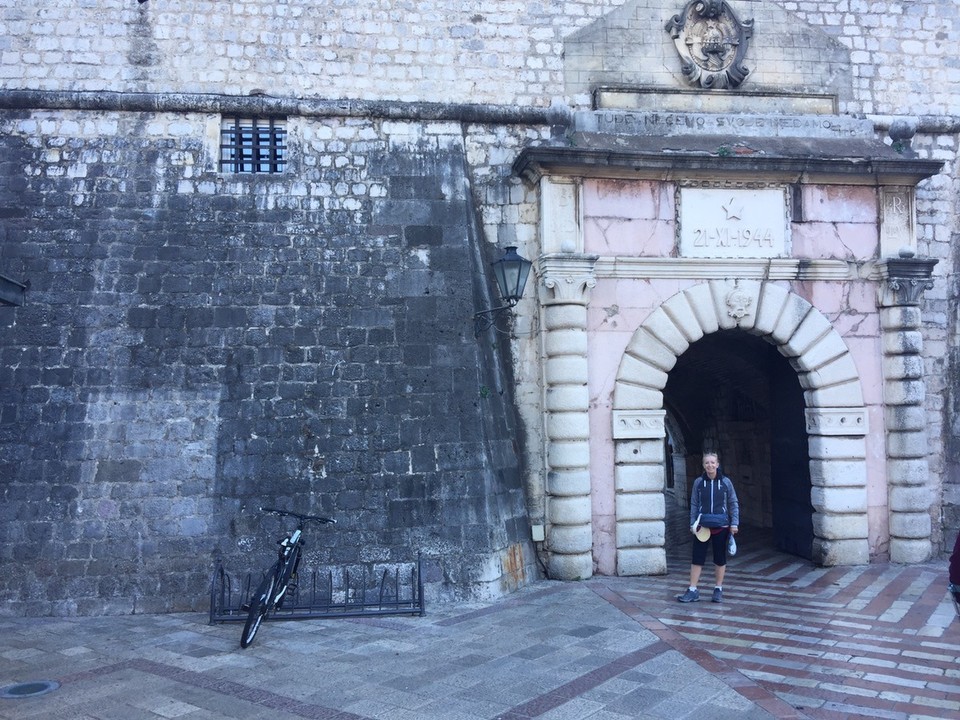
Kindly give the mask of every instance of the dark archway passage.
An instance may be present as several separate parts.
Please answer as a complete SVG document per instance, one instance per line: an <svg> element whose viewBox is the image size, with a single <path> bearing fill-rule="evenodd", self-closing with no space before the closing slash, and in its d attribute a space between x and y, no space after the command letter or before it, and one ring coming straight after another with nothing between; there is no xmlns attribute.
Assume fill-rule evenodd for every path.
<svg viewBox="0 0 960 720"><path fill-rule="evenodd" d="M685 538L687 519L687 499L694 478L700 473L700 453L710 450L720 453L723 470L735 481L741 504L741 521L744 526L772 530L777 548L810 559L813 539L811 492L803 393L794 369L772 344L743 330L724 330L704 336L679 357L664 388L664 403L674 431L682 434L686 454L681 465L686 478L677 478L668 503L667 533L671 540Z"/></svg>

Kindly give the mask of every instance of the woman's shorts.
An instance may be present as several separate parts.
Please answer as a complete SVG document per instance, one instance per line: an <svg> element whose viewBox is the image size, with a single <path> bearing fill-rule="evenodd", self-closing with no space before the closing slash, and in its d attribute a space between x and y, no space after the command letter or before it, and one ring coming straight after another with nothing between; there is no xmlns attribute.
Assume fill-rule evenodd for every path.
<svg viewBox="0 0 960 720"><path fill-rule="evenodd" d="M727 541L730 532L729 528L723 528L717 533L712 533L708 540L702 542L693 537L692 565L704 566L706 558L708 546L712 543L713 559L714 564L718 566L725 566L727 557Z"/></svg>

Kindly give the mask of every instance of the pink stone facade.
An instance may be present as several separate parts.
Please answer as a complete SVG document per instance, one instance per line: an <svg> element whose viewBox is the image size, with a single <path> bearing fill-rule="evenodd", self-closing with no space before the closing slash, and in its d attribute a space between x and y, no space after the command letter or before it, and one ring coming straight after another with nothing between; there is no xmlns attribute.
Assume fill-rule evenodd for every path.
<svg viewBox="0 0 960 720"><path fill-rule="evenodd" d="M791 225L791 257L804 260L827 259L850 261L852 268L849 279L779 281L781 286L812 304L840 335L856 366L870 429L865 438L866 451L868 544L871 556L885 553L888 540L886 462L883 428L884 424L882 353L876 282L869 277L871 262L877 259L879 246L878 196L876 188L838 185L802 187L803 219ZM590 296L587 312L591 452L590 460L593 548L596 573L617 574L617 524L614 445L611 418L614 388L625 349L636 331L654 310L678 293L706 281L700 277L680 277L665 276L641 277L606 277L600 271ZM628 258L677 258L676 215L676 185L670 182L587 179L582 184L583 252L611 262L614 268ZM744 513L754 524L764 516L764 508L750 505L751 489L745 486L741 492ZM667 502L666 515L686 516L682 496L672 505Z"/></svg>

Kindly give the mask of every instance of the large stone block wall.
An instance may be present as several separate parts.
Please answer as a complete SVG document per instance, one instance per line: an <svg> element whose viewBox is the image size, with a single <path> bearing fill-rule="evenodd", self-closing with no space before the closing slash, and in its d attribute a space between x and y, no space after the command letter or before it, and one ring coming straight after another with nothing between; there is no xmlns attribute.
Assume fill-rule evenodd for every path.
<svg viewBox="0 0 960 720"><path fill-rule="evenodd" d="M263 521L256 509L263 504L334 516L339 524L310 538L310 560L334 565L412 561L422 550L429 599L483 596L502 593L534 571L519 460L523 437L513 418L510 372L497 342L473 339L472 312L490 301L483 268L489 260L467 172L464 132L458 124L346 119L289 119L293 171L276 177L222 175L215 167L218 118L204 115L61 112L0 114L3 155L0 208L4 219L0 263L6 273L32 281L24 307L0 307L0 566L3 614L90 614L203 608L214 561L222 558L231 570L259 569L270 560L278 523Z"/></svg>
<svg viewBox="0 0 960 720"><path fill-rule="evenodd" d="M237 0L228 5L212 0L132 3L125 0L109 0L77 5L41 5L4 0L0 4L0 36L6 38L0 57L1 87L58 90L221 93L245 95L258 92L279 96L382 99L545 106L565 95L563 42L610 13L636 6L638 16L666 19L683 8L685 1L637 0L569 0L541 3L430 0L410 5L373 0L344 3L285 4L255 0ZM821 33L849 50L854 88L842 111L882 114L941 115L957 113L960 71L952 61L960 36L960 17L954 0L901 0L882 4L868 0L729 0L740 19L775 17L784 21L757 25L753 33L756 47L771 47L789 34ZM768 86L791 86L771 76L770 59L754 52L746 60ZM788 78L794 70L786 63L779 70ZM589 104L588 96L577 96L573 102ZM680 83L678 60L673 81ZM656 28L637 28L637 32L656 32Z"/></svg>
<svg viewBox="0 0 960 720"><path fill-rule="evenodd" d="M233 555L260 542L260 526L246 510L265 482L291 502L319 493L355 518L338 528L341 560L382 541L387 548L442 536L444 550L473 539L441 528L435 510L511 517L488 543L494 549L524 537L525 513L540 522L544 481L535 451L526 456L527 508L515 486L514 428L485 427L489 442L478 442L474 430L500 415L482 409L516 393L530 448L539 447L541 400L535 343L514 343L504 358L457 335L475 306L472 283L492 241L518 243L524 255L537 255L537 190L510 176L510 164L522 145L543 138L544 128L517 124L469 125L381 120L394 106L365 118L363 101L399 100L440 108L459 103L507 107L589 107L586 93L568 96L563 44L605 17L633 6L680 12L684 1L567 0L557 3L428 2L409 6L378 0L298 6L259 1L115 0L63 5L0 1L0 92L28 89L60 93L240 96L257 95L337 101L337 118L291 119L294 164L285 180L224 179L213 171L215 115L4 111L0 173L0 273L34 281L27 308L0 309L0 434L4 560L46 552L40 575L57 570L61 589L48 592L36 577L4 590L14 609L27 596L52 612L148 610L160 591L142 571L120 589L98 585L121 548L132 567L145 568L155 553ZM898 115L920 116L916 152L945 162L945 173L922 183L917 194L919 253L941 259L922 308L931 472L943 495L943 542L960 528L960 446L957 439L958 372L958 151L960 10L954 0L909 1L730 0L740 18L758 17L772 3L804 33L820 33L849 52L851 89L840 110L872 115L882 130ZM169 588L197 587L207 576L190 560L169 569ZM495 551L469 565L467 585L496 585ZM517 310L518 334L537 337L536 299L527 297ZM359 490L351 478L386 475L385 486ZM469 210L448 189L470 177ZM452 402L460 422L437 422L437 407ZM403 530L383 526L383 517L413 519ZM656 80L672 91L684 88L668 71ZM747 59L775 87L777 79L749 53ZM470 521L471 533L483 534L490 523ZM486 488L458 484L465 473ZM77 606L56 604L69 593ZM392 388L382 401L372 389Z"/></svg>

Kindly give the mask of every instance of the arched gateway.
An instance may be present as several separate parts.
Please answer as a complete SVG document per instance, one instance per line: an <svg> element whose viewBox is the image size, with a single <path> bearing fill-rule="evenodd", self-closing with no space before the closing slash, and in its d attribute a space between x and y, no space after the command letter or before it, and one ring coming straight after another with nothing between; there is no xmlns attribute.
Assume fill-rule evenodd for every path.
<svg viewBox="0 0 960 720"><path fill-rule="evenodd" d="M652 574L666 571L664 544L664 426L663 391L671 368L692 343L719 330L738 328L767 339L794 365L805 394L812 494L815 559L825 564L868 562L866 436L868 423L858 372L846 344L823 314L802 298L770 282L727 280L701 283L674 295L651 314L633 334L620 363L613 398L613 432L615 455L617 573L623 575Z"/></svg>
<svg viewBox="0 0 960 720"><path fill-rule="evenodd" d="M875 140L871 128L852 118L761 117L604 111L575 114L569 143L527 147L513 169L538 190L538 236L524 248L537 258L538 296L529 314L539 314L541 332L517 341L520 355L539 359L520 370L520 395L541 397L529 406L531 426L543 443L531 443L529 492L535 539L542 539L548 575L563 580L602 574L653 574L665 572L666 519L679 511L665 502L667 413L664 390L679 359L703 338L750 334L775 347L796 374L803 407L790 413L791 448L803 447L806 526L813 526L808 555L823 565L866 563L873 557L916 563L931 557L931 515L936 504L927 461L920 298L937 260L916 257L914 187L940 167ZM739 140L750 153L730 154L718 138L734 122L755 132ZM703 437L684 437L687 458L699 452ZM808 136L795 140L780 136L782 127L803 128ZM677 125L699 129L689 136L677 135ZM752 341L737 350L757 351ZM715 347L734 347L723 338Z"/></svg>

